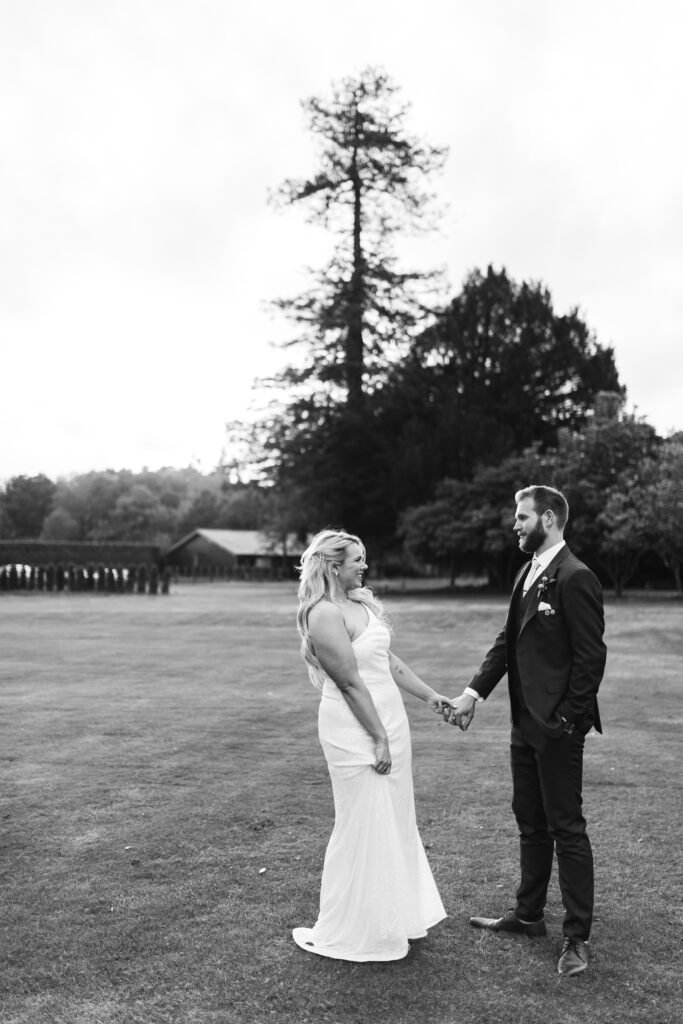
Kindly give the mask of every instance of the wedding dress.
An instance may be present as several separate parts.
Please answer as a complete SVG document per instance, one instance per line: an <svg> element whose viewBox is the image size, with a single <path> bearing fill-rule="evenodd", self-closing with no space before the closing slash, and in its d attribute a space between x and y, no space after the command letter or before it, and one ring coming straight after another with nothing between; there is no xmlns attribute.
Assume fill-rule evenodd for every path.
<svg viewBox="0 0 683 1024"><path fill-rule="evenodd" d="M294 928L293 938L305 951L348 961L389 961L403 958L409 950L408 939L424 937L430 927L446 917L416 825L411 764L411 744L409 726L401 694L391 675L388 657L390 633L383 623L368 609L368 627L352 644L360 674L370 693L389 738L392 766L389 775L375 773L373 742L345 702L341 692L331 679L325 679L319 710L319 735L332 781L336 821L325 855L321 886L319 918L313 928Z"/></svg>

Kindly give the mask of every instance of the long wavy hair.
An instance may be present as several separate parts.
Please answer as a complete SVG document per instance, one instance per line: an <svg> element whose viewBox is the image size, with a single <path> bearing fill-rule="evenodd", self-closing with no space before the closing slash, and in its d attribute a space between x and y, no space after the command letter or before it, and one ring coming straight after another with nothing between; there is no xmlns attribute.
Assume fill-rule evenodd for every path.
<svg viewBox="0 0 683 1024"><path fill-rule="evenodd" d="M297 628L301 638L301 655L307 666L311 682L321 690L326 676L313 650L308 630L308 617L311 609L321 600L339 601L345 595L334 571L345 560L348 547L354 543L360 545L365 559L365 548L359 538L342 530L324 529L317 534L302 555L298 569L300 576L298 592L299 605L297 615ZM389 625L381 603L368 587L358 587L348 593L350 599L365 605L382 621Z"/></svg>

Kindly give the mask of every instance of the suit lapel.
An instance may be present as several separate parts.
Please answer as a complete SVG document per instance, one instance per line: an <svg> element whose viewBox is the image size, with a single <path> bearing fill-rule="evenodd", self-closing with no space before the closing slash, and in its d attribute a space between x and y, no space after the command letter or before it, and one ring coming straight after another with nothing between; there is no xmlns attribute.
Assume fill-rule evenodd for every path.
<svg viewBox="0 0 683 1024"><path fill-rule="evenodd" d="M570 553L566 543L548 565L536 578L531 586L529 598L527 605L520 627L518 635L520 635L527 624L538 611L537 588L540 581L544 578L550 580L555 576L558 569L562 562Z"/></svg>
<svg viewBox="0 0 683 1024"><path fill-rule="evenodd" d="M531 564L531 561L523 565L519 570L514 582L512 592L510 606L517 598L519 589L523 586L523 582Z"/></svg>
<svg viewBox="0 0 683 1024"><path fill-rule="evenodd" d="M507 615L506 628L508 639L509 640L512 634L513 610L515 603L519 599L520 591L523 585L523 581L527 573L530 569L531 562L529 561L520 567L514 582Z"/></svg>

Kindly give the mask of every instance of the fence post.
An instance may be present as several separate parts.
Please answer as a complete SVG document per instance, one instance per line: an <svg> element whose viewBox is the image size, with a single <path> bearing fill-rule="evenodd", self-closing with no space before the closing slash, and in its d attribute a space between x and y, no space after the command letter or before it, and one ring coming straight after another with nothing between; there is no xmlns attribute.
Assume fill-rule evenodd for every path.
<svg viewBox="0 0 683 1024"><path fill-rule="evenodd" d="M141 563L137 569L137 594L145 594L146 590L146 566Z"/></svg>
<svg viewBox="0 0 683 1024"><path fill-rule="evenodd" d="M152 564L149 571L149 589L148 591L150 595L154 595L158 594L159 584L159 572L156 564Z"/></svg>

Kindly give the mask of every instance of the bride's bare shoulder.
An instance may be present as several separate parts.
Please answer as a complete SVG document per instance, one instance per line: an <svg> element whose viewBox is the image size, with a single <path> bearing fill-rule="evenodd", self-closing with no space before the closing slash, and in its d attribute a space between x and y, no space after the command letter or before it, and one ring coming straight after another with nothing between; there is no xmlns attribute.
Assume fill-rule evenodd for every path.
<svg viewBox="0 0 683 1024"><path fill-rule="evenodd" d="M322 599L309 610L308 617L308 623L309 629L318 629L343 623L343 614L341 609L332 602L326 599Z"/></svg>

